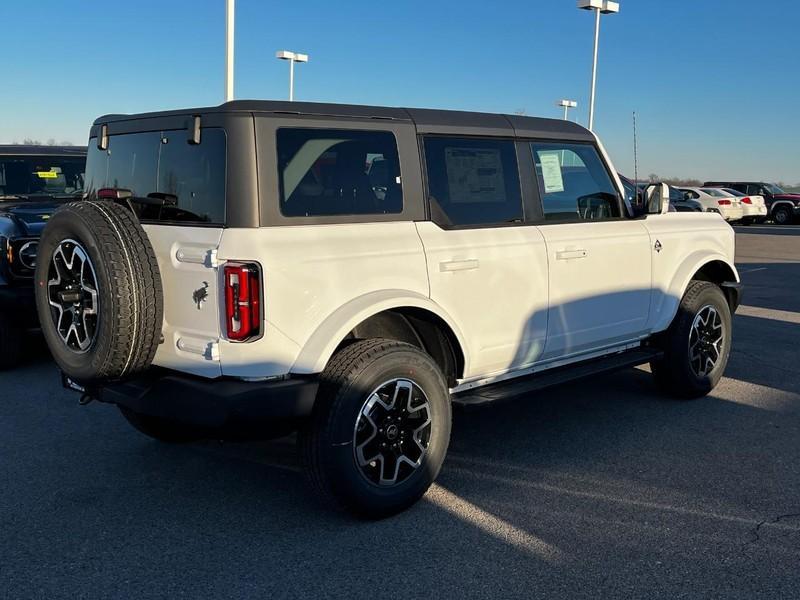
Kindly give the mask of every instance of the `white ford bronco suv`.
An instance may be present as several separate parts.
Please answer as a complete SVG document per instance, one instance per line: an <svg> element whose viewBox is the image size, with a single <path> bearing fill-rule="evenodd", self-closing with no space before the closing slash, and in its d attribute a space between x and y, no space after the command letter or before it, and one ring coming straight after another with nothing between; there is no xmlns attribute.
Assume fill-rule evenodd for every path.
<svg viewBox="0 0 800 600"><path fill-rule="evenodd" d="M67 384L100 401L116 404L132 426L155 439L177 442L245 430L256 437L294 428L314 486L332 503L375 519L401 511L420 498L437 476L448 448L452 404L483 404L530 393L551 383L649 362L657 383L674 396L688 398L706 395L721 378L731 349L732 317L740 298L732 229L717 214L669 213L663 186L650 189L647 214L636 214L626 202L620 180L596 136L576 123L538 118L448 111L265 101L233 101L217 107L99 118L91 128L84 198L59 208L43 232L36 273L38 313L46 340Z"/></svg>

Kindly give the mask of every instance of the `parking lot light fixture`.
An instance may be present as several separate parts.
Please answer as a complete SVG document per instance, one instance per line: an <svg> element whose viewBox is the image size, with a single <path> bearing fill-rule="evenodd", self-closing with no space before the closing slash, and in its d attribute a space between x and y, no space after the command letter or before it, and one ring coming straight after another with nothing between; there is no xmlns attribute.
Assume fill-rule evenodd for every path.
<svg viewBox="0 0 800 600"><path fill-rule="evenodd" d="M276 53L276 58L289 61L289 101L293 101L294 75L294 64L297 62L304 63L309 61L309 55L285 50L281 50Z"/></svg>
<svg viewBox="0 0 800 600"><path fill-rule="evenodd" d="M577 102L573 100L563 99L556 103L556 105L564 108L564 120L568 120L568 110L571 108L577 108Z"/></svg>
<svg viewBox="0 0 800 600"><path fill-rule="evenodd" d="M595 11L595 25L593 51L593 57L590 94L589 114L588 129L593 130L595 95L599 37L600 19L600 14L611 14L619 12L619 3L608 0L577 0L577 6L579 9Z"/></svg>
<svg viewBox="0 0 800 600"><path fill-rule="evenodd" d="M234 6L235 0L226 0L226 40L225 63L225 101L231 101L234 97L234 20L235 9Z"/></svg>

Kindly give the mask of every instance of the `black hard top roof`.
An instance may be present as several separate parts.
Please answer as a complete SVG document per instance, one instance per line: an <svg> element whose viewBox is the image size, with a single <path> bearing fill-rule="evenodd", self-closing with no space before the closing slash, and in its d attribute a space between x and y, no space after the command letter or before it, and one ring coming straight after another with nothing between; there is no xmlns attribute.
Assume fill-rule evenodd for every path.
<svg viewBox="0 0 800 600"><path fill-rule="evenodd" d="M593 140L593 134L579 124L565 120L490 113L412 108L386 107L325 103L253 100L234 100L215 107L194 108L127 115L119 114L104 115L95 120L94 126L114 122L175 116L198 115L213 113L268 113L275 114L361 118L413 123L422 133L431 131L468 134L505 135Z"/></svg>
<svg viewBox="0 0 800 600"><path fill-rule="evenodd" d="M87 146L28 145L8 144L0 144L0 156L74 156L78 157L87 155Z"/></svg>

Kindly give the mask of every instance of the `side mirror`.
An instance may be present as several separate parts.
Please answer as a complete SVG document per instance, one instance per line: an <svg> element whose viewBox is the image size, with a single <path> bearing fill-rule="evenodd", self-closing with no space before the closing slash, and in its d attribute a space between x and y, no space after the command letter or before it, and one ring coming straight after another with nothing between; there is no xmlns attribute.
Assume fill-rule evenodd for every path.
<svg viewBox="0 0 800 600"><path fill-rule="evenodd" d="M647 214L665 214L669 212L670 201L669 200L669 186L664 183L650 184L646 189L645 196L645 201L647 209Z"/></svg>

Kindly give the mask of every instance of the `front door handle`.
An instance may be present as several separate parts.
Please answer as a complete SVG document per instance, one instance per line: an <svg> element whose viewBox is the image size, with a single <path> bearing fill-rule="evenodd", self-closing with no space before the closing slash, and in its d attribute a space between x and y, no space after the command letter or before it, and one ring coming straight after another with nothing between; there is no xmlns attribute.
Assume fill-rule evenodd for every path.
<svg viewBox="0 0 800 600"><path fill-rule="evenodd" d="M472 270L478 269L479 265L479 261L476 259L467 259L463 260L442 261L439 265L440 272L450 272Z"/></svg>
<svg viewBox="0 0 800 600"><path fill-rule="evenodd" d="M584 249L565 249L556 251L556 256L557 260L565 260L585 258L588 256L588 251Z"/></svg>

